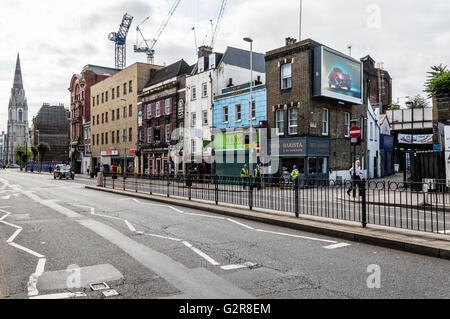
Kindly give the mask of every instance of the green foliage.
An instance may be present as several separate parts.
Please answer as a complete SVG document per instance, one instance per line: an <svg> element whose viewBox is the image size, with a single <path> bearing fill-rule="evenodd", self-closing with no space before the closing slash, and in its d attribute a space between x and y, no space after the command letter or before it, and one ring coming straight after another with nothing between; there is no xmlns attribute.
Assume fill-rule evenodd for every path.
<svg viewBox="0 0 450 319"><path fill-rule="evenodd" d="M439 75L430 81L430 82L424 91L429 94L428 95L430 98L436 95L443 94L450 94L450 70Z"/></svg>
<svg viewBox="0 0 450 319"><path fill-rule="evenodd" d="M17 164L21 165L21 166L25 164L27 162L27 158L30 159L31 157L31 153L29 149L27 149L25 145L23 146L18 147L15 149L15 153L17 160Z"/></svg>
<svg viewBox="0 0 450 319"><path fill-rule="evenodd" d="M394 110L398 110L400 109L400 105L395 103L391 103L393 104L390 104L388 110L392 111Z"/></svg>
<svg viewBox="0 0 450 319"><path fill-rule="evenodd" d="M38 146L34 145L31 147L31 151L33 155L33 161L36 161L38 157L39 152L37 147Z"/></svg>
<svg viewBox="0 0 450 319"><path fill-rule="evenodd" d="M426 98L423 97L419 94L412 98L412 103L413 101L412 107L410 106L407 107L410 108L414 108L412 109L420 108L424 108L429 106L429 104Z"/></svg>
<svg viewBox="0 0 450 319"><path fill-rule="evenodd" d="M50 147L48 143L42 142L37 146L38 153L40 154L40 160L41 162L44 161L45 155L50 151Z"/></svg>

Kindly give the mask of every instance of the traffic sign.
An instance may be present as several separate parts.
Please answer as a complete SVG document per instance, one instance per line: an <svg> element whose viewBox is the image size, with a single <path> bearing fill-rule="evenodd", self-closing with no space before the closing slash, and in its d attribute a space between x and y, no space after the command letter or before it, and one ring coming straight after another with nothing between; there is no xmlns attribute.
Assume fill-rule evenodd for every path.
<svg viewBox="0 0 450 319"><path fill-rule="evenodd" d="M351 138L356 139L360 137L361 135L361 128L357 126L355 126L351 128L349 132Z"/></svg>

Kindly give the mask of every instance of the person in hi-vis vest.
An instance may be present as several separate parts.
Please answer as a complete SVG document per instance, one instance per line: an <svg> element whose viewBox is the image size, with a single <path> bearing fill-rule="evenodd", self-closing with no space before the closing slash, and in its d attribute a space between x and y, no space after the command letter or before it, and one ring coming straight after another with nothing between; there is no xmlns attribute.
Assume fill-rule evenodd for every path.
<svg viewBox="0 0 450 319"><path fill-rule="evenodd" d="M248 183L249 177L249 171L248 166L249 165L245 164L241 171L241 177L243 184L243 189L245 190Z"/></svg>

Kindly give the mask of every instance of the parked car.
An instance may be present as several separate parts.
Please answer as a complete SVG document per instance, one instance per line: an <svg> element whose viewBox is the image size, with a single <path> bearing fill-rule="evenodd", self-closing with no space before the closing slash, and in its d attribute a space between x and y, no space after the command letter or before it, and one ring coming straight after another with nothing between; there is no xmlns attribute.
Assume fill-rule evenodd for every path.
<svg viewBox="0 0 450 319"><path fill-rule="evenodd" d="M53 172L54 179L60 179L60 180L64 178L66 179L70 179L74 180L75 174L70 165L58 165L55 167L54 174Z"/></svg>
<svg viewBox="0 0 450 319"><path fill-rule="evenodd" d="M344 89L344 88L348 91L350 91L352 87L352 81L350 75L346 74L339 68L335 67L329 75L329 87L334 87L337 89Z"/></svg>

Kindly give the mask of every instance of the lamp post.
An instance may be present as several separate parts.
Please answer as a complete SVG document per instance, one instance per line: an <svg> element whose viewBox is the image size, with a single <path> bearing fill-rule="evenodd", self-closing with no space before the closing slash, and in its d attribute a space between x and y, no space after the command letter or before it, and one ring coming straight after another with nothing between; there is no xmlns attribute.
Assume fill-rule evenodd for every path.
<svg viewBox="0 0 450 319"><path fill-rule="evenodd" d="M126 103L127 99L125 98L120 98L120 100L125 102L124 109L124 115L123 113L124 121L124 158L123 175L124 181L126 178L127 160L127 117L127 107Z"/></svg>
<svg viewBox="0 0 450 319"><path fill-rule="evenodd" d="M413 143L414 117L414 104L412 100L409 101L405 103L407 107L411 109L411 127L410 144L409 159L410 167L409 167L411 172L411 167L413 151ZM405 164L404 181L406 184L406 163L407 165L406 161Z"/></svg>
<svg viewBox="0 0 450 319"><path fill-rule="evenodd" d="M250 132L250 141L249 156L249 160L250 176L253 176L253 147L254 143L253 138L253 116L252 112L253 108L253 41L254 40L249 37L245 37L243 40L249 43L250 43L250 99L249 110Z"/></svg>

